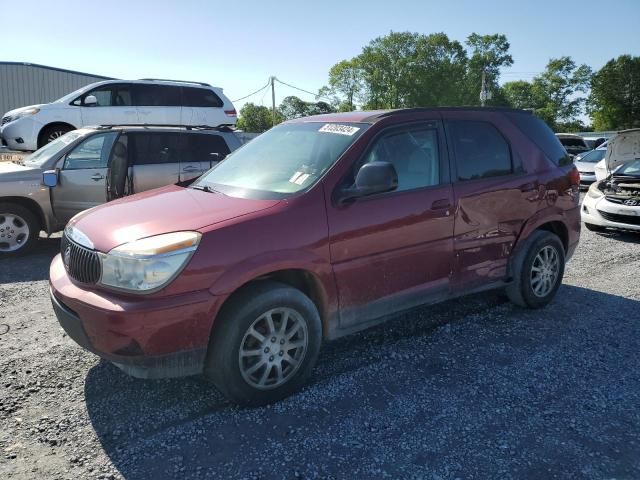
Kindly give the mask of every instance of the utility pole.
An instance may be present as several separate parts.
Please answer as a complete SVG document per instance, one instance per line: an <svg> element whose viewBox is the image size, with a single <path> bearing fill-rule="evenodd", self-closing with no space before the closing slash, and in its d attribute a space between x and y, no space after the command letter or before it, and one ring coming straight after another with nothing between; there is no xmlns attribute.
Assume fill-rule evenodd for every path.
<svg viewBox="0 0 640 480"><path fill-rule="evenodd" d="M274 86L275 80L275 76L271 76L271 80L272 100L272 126L275 126L276 122L276 113L275 94L275 84Z"/></svg>
<svg viewBox="0 0 640 480"><path fill-rule="evenodd" d="M486 69L484 65L483 64L482 71L482 82L480 96L481 106L485 108L486 101L491 99L492 97L491 92L487 89L486 78Z"/></svg>

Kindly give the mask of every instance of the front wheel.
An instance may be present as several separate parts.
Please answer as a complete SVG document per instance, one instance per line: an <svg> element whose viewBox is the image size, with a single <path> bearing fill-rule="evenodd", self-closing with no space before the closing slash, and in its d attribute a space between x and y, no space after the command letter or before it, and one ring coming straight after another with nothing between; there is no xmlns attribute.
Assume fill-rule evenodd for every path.
<svg viewBox="0 0 640 480"><path fill-rule="evenodd" d="M514 258L512 266L513 280L506 290L507 295L512 302L520 306L528 308L540 308L546 306L554 297L562 281L565 265L565 254L563 245L557 235L547 231L535 231L526 241Z"/></svg>
<svg viewBox="0 0 640 480"><path fill-rule="evenodd" d="M38 220L31 210L21 205L10 203L0 203L0 257L16 255L27 252L35 243L39 235L40 230Z"/></svg>
<svg viewBox="0 0 640 480"><path fill-rule="evenodd" d="M38 148L40 148L73 130L74 129L70 127L65 125L52 125L44 128L39 137Z"/></svg>
<svg viewBox="0 0 640 480"><path fill-rule="evenodd" d="M319 314L313 302L299 290L277 282L265 281L249 286L230 300L217 320L209 347L209 351L205 368L205 374L227 398L241 405L264 405L289 396L301 387L309 376L316 362L321 344L322 332Z"/></svg>

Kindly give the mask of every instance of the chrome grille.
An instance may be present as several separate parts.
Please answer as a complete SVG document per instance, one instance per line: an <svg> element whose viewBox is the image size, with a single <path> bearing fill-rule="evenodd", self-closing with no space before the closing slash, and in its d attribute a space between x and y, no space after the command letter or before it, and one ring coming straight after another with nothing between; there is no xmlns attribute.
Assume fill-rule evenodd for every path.
<svg viewBox="0 0 640 480"><path fill-rule="evenodd" d="M63 262L66 270L70 277L79 282L84 283L97 283L101 276L101 263L98 255L95 251L82 246L72 241L63 235L61 241L61 253Z"/></svg>
<svg viewBox="0 0 640 480"><path fill-rule="evenodd" d="M0 126L5 125L5 124L10 122L11 121L11 117L9 116L4 116L1 121Z"/></svg>

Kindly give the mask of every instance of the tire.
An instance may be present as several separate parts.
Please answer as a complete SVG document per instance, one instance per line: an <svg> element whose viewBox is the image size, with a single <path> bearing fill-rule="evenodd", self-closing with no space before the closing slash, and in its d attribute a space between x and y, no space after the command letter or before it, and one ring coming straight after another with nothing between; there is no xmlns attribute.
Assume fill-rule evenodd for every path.
<svg viewBox="0 0 640 480"><path fill-rule="evenodd" d="M587 229L588 230L594 232L602 232L606 231L606 228L598 225L588 223L584 223L584 224Z"/></svg>
<svg viewBox="0 0 640 480"><path fill-rule="evenodd" d="M553 299L562 281L565 265L565 253L563 245L558 236L548 231L538 230L531 234L514 258L512 263L513 281L506 289L506 293L511 302L521 307L535 309L544 307ZM545 264L545 258L550 258L549 262Z"/></svg>
<svg viewBox="0 0 640 480"><path fill-rule="evenodd" d="M54 140L59 137L74 129L68 125L58 124L56 125L51 125L44 128L41 132L39 136L38 143L38 148L40 148Z"/></svg>
<svg viewBox="0 0 640 480"><path fill-rule="evenodd" d="M322 331L319 313L313 302L299 290L277 282L261 281L245 288L229 300L216 320L209 346L204 375L230 400L244 406L257 406L275 402L292 394L304 385L316 363L322 339ZM268 312L271 316L274 334L269 334ZM287 318L284 334L280 329L285 318ZM287 334L292 337L286 341Z"/></svg>
<svg viewBox="0 0 640 480"><path fill-rule="evenodd" d="M39 237L40 225L36 215L29 209L21 205L12 203L0 203L0 258L24 254L31 249Z"/></svg>

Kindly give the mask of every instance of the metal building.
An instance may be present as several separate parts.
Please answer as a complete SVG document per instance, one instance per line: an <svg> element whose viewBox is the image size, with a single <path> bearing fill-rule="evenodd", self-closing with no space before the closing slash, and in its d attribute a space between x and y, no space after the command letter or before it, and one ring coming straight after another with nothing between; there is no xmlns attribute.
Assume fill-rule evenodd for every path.
<svg viewBox="0 0 640 480"><path fill-rule="evenodd" d="M17 62L6 62L0 61L0 116L6 112L19 107L37 104L48 103L57 99L77 89L94 82L111 79L107 77L36 64Z"/></svg>

